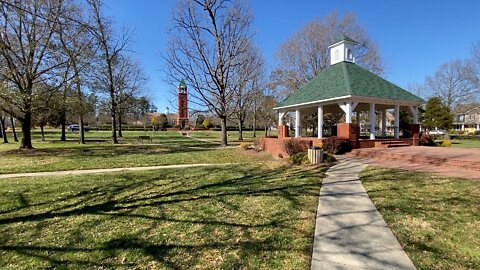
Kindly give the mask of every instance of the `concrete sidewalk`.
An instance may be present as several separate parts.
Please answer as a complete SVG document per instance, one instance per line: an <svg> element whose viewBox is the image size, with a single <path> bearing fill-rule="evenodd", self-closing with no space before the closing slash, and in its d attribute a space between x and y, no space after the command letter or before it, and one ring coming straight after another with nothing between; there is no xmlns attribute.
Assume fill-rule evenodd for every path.
<svg viewBox="0 0 480 270"><path fill-rule="evenodd" d="M136 171L157 170L161 169L182 168L201 167L224 166L230 165L233 163L227 163L211 164L202 163L198 164L183 164L173 165L151 166L139 167L119 168L99 169L77 170L60 171L44 172L23 173L5 174L0 174L0 179L14 178L23 177L35 177L56 176L69 175L92 174L108 173L121 172Z"/></svg>
<svg viewBox="0 0 480 270"><path fill-rule="evenodd" d="M339 163L327 171L327 176L323 181L317 213L311 269L416 269L383 219L371 201L358 178L358 173L367 166L355 160L342 158Z"/></svg>

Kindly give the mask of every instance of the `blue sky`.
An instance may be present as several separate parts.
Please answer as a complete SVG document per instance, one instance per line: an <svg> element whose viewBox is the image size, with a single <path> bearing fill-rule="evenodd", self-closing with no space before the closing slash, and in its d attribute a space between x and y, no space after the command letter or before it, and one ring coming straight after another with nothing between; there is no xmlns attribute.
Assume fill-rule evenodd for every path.
<svg viewBox="0 0 480 270"><path fill-rule="evenodd" d="M359 23L368 31L370 38L376 42L380 50L382 58L387 68L384 78L404 88L411 82L423 82L426 75L432 75L440 65L454 59L463 59L468 57L473 43L480 40L480 1L452 0L439 1L427 0L420 1L406 0L391 1L381 0L324 0L245 0L250 4L254 17L253 29L256 34L255 41L262 50L267 63L268 72L275 66L275 54L280 45L308 22L316 18L322 18L335 9L340 15L350 11L356 15ZM172 95L171 87L163 81L162 60L159 54L165 50L168 38L167 31L176 0L106 0L107 7L106 14L114 19L118 26L124 26L134 31L134 38L130 48L135 51L135 56L141 63L149 79L148 85L149 95L162 113L168 105L171 109L170 102L175 101L176 97Z"/></svg>

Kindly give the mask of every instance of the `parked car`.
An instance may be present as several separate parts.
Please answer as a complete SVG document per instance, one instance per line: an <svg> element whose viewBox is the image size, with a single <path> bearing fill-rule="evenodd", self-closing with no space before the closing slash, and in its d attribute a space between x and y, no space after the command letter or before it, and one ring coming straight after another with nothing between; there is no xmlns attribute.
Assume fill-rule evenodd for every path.
<svg viewBox="0 0 480 270"><path fill-rule="evenodd" d="M72 124L74 125L69 125L67 129L69 130L67 131L74 132L78 132L80 130L80 126L76 124ZM91 129L87 126L84 126L84 131L88 131Z"/></svg>
<svg viewBox="0 0 480 270"><path fill-rule="evenodd" d="M441 130L430 130L428 133L428 134L433 135L445 135L445 131Z"/></svg>

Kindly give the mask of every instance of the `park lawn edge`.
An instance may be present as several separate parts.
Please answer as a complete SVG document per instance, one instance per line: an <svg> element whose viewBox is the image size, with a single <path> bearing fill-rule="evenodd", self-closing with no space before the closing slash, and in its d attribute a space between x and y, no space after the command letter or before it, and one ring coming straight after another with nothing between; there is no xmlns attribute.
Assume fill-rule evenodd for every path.
<svg viewBox="0 0 480 270"><path fill-rule="evenodd" d="M480 181L474 180L446 177L430 173L423 173L394 169L387 169L376 167L369 167L360 173L360 178L368 194L388 225L418 269L471 269L480 268L480 214L477 207L480 200Z"/></svg>

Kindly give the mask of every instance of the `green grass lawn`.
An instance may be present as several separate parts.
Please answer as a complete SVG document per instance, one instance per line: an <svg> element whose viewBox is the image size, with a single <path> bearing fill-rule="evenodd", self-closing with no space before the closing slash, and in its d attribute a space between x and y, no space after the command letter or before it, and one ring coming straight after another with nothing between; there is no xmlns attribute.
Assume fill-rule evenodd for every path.
<svg viewBox="0 0 480 270"><path fill-rule="evenodd" d="M372 168L370 167L363 171L360 176L363 184L372 200L418 269L480 269L480 180L455 179L431 174L399 170Z"/></svg>
<svg viewBox="0 0 480 270"><path fill-rule="evenodd" d="M37 269L52 268L85 269L192 269L308 269L313 241L315 212L324 168L312 167L272 167L245 164L214 168L167 169L155 171L98 175L38 178L24 178L0 180L0 269Z"/></svg>
<svg viewBox="0 0 480 270"><path fill-rule="evenodd" d="M67 142L59 142L60 134L58 130L48 130L46 134L46 140L41 142L39 132L35 131L33 135L33 144L36 149L30 150L18 149L19 143L0 144L0 174L11 173L66 170L125 167L180 164L203 163L229 163L234 162L238 163L247 162L254 157L247 156L239 154L237 149L221 149L216 141L206 142L183 136L178 132L124 132L124 137L120 139L120 144L114 145L110 143L110 133L105 131L92 131L86 133L87 144L83 145L78 144L75 138L78 134L68 133ZM152 142L146 142L142 143L137 140L139 135L148 135L152 137Z"/></svg>
<svg viewBox="0 0 480 270"><path fill-rule="evenodd" d="M453 140L453 142L452 147L465 148L480 148L480 140Z"/></svg>
<svg viewBox="0 0 480 270"><path fill-rule="evenodd" d="M204 140L210 140L214 142L221 142L221 132L217 131L190 131L189 134L190 136ZM243 141L251 142L255 140L255 138L260 138L265 137L265 130L256 130L256 137L253 137L254 134L253 131L242 131L243 137ZM227 134L228 138L228 142L233 145L237 145L243 142L238 140L239 136L239 131L228 131ZM276 136L278 131L269 131L268 134L270 136Z"/></svg>

